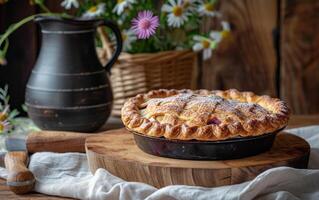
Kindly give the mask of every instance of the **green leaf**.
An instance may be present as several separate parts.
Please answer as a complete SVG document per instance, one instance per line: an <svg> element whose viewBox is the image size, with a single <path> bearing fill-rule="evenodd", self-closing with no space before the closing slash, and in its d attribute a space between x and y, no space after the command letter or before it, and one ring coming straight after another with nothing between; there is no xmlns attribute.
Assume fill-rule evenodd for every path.
<svg viewBox="0 0 319 200"><path fill-rule="evenodd" d="M11 111L8 116L8 120L11 121L12 120L20 114L18 110L15 109Z"/></svg>
<svg viewBox="0 0 319 200"><path fill-rule="evenodd" d="M21 106L23 111L27 112L27 110L28 110L26 105L24 104Z"/></svg>

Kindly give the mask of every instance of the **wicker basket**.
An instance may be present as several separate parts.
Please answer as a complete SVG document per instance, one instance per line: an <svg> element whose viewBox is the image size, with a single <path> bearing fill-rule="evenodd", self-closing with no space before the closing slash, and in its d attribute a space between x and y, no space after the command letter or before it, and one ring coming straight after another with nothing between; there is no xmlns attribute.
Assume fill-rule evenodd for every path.
<svg viewBox="0 0 319 200"><path fill-rule="evenodd" d="M114 98L112 115L119 116L121 111L122 106L127 99L141 93L154 89L166 88L167 89L178 89L189 88L193 89L196 87L197 67L197 54L189 50L185 50L181 51L167 51L155 53L130 54L126 53L122 53L115 65L112 67L111 74L111 81ZM98 50L101 61L105 63L111 54L109 42L102 31L102 34L100 29L99 32L102 37L103 48Z"/></svg>

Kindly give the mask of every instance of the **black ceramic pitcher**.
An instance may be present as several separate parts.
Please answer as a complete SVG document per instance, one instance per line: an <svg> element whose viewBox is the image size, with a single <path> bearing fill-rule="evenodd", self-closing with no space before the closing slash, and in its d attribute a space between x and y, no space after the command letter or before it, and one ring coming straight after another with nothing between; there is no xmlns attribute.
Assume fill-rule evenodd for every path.
<svg viewBox="0 0 319 200"><path fill-rule="evenodd" d="M42 36L42 46L38 58L27 85L26 92L26 104L29 116L39 128L47 130L63 130L68 131L91 132L96 130L102 126L109 116L112 108L112 93L109 79L106 70L108 73L121 52L122 44L121 33L117 26L112 22L98 19L94 20L83 20L69 19L57 17L42 17L36 17L35 21L40 24ZM103 25L108 27L115 33L117 44L117 48L113 56L104 69L101 65L98 59L95 47L95 38L96 28Z"/></svg>

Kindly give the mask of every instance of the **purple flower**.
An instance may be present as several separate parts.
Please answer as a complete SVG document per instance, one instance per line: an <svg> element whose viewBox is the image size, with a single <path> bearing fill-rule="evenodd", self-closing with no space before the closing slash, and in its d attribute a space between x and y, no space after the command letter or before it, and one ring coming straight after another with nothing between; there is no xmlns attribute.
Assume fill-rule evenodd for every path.
<svg viewBox="0 0 319 200"><path fill-rule="evenodd" d="M153 16L153 14L151 11L145 10L147 11L143 11L139 12L137 18L134 18L132 21L132 29L135 33L139 39L146 39L150 37L151 35L155 34L156 29L159 25L159 20L157 16Z"/></svg>

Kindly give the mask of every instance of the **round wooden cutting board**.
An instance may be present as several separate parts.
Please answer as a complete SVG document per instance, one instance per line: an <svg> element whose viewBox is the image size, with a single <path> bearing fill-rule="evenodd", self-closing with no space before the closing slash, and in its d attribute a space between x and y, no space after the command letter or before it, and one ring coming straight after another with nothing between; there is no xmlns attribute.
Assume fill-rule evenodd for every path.
<svg viewBox="0 0 319 200"><path fill-rule="evenodd" d="M307 166L310 148L307 142L301 138L293 135L282 132L277 135L274 145L270 151L254 156L235 160L213 161L202 161L182 160L159 157L147 154L141 151L134 142L133 135L124 129L119 129L103 135L93 136L86 139L86 150L90 168L93 174L99 168L104 168L114 175L128 181L143 182L159 188L169 185L175 185L179 184L212 187L239 183L253 179L259 174L264 171L271 168L281 166L288 166L298 168L307 168Z"/></svg>

